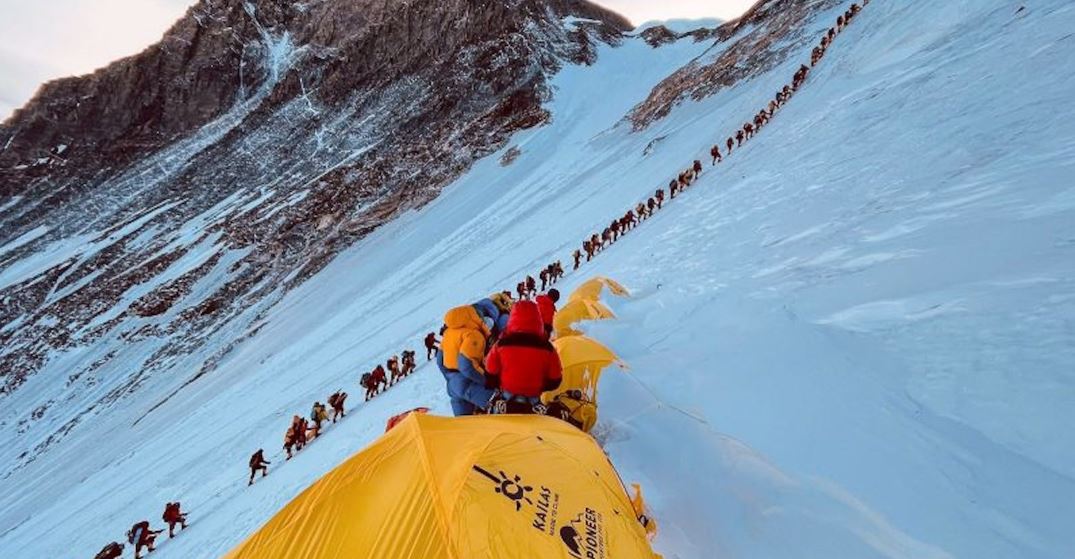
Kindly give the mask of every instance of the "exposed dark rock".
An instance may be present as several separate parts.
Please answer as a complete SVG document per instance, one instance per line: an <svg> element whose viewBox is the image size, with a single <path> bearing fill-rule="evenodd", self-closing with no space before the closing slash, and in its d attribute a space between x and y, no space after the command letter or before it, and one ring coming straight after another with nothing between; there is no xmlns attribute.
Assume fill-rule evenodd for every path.
<svg viewBox="0 0 1075 559"><path fill-rule="evenodd" d="M506 151L501 157L500 162L501 166L507 167L511 165L522 153L521 149L517 146L513 146Z"/></svg>
<svg viewBox="0 0 1075 559"><path fill-rule="evenodd" d="M713 31L701 30L692 33L696 40L716 39L716 43L709 51L666 78L653 89L647 99L634 108L629 117L635 130L641 130L665 116L677 105L685 99L701 100L743 80L766 72L787 58L791 53L802 51L808 43L812 43L819 38L803 34L803 26L809 14L838 4L840 0L762 0L756 4L741 18L725 23Z"/></svg>
<svg viewBox="0 0 1075 559"><path fill-rule="evenodd" d="M403 211L424 205L479 158L500 149L513 132L547 123L548 78L565 64L592 64L600 44L618 42L631 25L620 16L582 0L327 0L299 3L289 0L202 0L168 31L160 43L87 76L51 81L0 127L0 245L30 238L0 255L0 269L49 248L56 258L0 286L0 400L9 397L58 352L113 344L140 344L148 358L139 366L115 365L113 351L86 358L83 369L64 371L60 381L72 393L108 379L106 395L45 436L26 460L75 429L84 416L134 391L151 376L170 371L179 356L194 354L211 337L228 336L196 372L176 369L178 387L212 371L216 362L258 327L255 323L284 293L317 272L338 253Z"/></svg>
<svg viewBox="0 0 1075 559"><path fill-rule="evenodd" d="M672 43L678 40L680 35L674 32L663 25L658 25L645 29L640 35L649 45L655 48L667 44Z"/></svg>

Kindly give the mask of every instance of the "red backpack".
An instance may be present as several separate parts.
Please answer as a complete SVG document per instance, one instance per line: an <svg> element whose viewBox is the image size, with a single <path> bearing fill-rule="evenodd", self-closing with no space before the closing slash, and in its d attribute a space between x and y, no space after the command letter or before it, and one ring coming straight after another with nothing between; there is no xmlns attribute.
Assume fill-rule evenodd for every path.
<svg viewBox="0 0 1075 559"><path fill-rule="evenodd" d="M162 518L166 522L170 522L177 521L180 514L180 503L167 503Z"/></svg>

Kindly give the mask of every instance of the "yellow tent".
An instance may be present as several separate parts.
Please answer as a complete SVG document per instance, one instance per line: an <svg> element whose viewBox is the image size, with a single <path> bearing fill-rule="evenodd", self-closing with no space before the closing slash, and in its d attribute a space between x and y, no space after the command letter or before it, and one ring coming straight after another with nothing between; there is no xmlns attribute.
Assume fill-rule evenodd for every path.
<svg viewBox="0 0 1075 559"><path fill-rule="evenodd" d="M599 301L577 299L569 302L554 315L553 324L557 337L562 337L576 335L581 333L571 327L574 323L584 320L595 320L615 318L614 313L605 305Z"/></svg>
<svg viewBox="0 0 1075 559"><path fill-rule="evenodd" d="M610 364L619 363L619 359L609 348L589 337L582 335L574 335L555 339L553 343L561 360L563 381L557 390L543 394L543 400L548 404L557 394L574 389L581 390L589 402L596 402L596 389L602 370Z"/></svg>
<svg viewBox="0 0 1075 559"><path fill-rule="evenodd" d="M561 338L554 340L553 344L561 361L562 367L566 369L584 365L594 364L602 368L620 360L610 349L594 339L584 335Z"/></svg>
<svg viewBox="0 0 1075 559"><path fill-rule="evenodd" d="M598 276L586 281L577 288L569 297L569 301L582 300L598 301L603 288L607 288L614 295L624 297L630 296L629 291L617 282L609 278Z"/></svg>
<svg viewBox="0 0 1075 559"><path fill-rule="evenodd" d="M321 478L282 509L258 531L226 555L224 559L342 559L361 558L394 559L587 559L654 559L643 528L616 472L595 440L565 422L542 416L479 416L452 418L412 414L380 439Z"/></svg>

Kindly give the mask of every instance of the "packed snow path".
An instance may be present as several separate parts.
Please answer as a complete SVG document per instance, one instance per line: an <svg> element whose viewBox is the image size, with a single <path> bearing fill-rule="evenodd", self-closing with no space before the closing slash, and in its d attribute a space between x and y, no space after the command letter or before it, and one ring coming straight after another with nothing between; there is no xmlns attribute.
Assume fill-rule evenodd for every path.
<svg viewBox="0 0 1075 559"><path fill-rule="evenodd" d="M632 365L631 375L607 374L602 385L602 436L625 480L642 482L662 528L656 546L669 557L1065 557L1075 554L1072 422L1075 295L1075 188L1063 180L1075 165L1075 116L1067 101L1075 90L1075 63L1069 55L1075 8L1054 0L1023 8L997 1L914 4L874 0L767 131L633 235L611 248L587 270L628 282L637 297L615 307L621 319L592 328ZM441 310L483 295L562 253L630 198L647 195L716 131L730 130L799 64L798 56L769 74L678 110L643 134L613 124L665 74L705 47L681 42L653 53L641 41L606 50L593 68L568 68L559 76L553 125L518 136L523 155L506 169L492 155L428 208L395 222L357 246L298 291L213 373L131 428L148 404L123 403L94 427L97 435L69 442L1 483L0 549L38 557L97 549L141 517L158 520L163 503L180 497L191 510L191 529L153 554L158 558L219 557L314 479L377 436L389 414L423 403L447 413L440 376L424 370L375 401L247 492L245 464L252 446L279 440L287 416L354 378L356 369L429 330ZM599 98L571 92L607 91L609 82L623 87ZM646 144L665 136L650 156L639 158ZM834 13L820 15L816 27L828 29Z"/></svg>

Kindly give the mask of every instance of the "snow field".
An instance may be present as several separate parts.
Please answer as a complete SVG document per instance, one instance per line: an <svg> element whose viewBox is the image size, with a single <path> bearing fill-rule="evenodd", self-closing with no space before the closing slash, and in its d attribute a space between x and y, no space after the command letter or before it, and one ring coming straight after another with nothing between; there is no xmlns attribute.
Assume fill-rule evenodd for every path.
<svg viewBox="0 0 1075 559"><path fill-rule="evenodd" d="M762 132L665 208L564 283L564 293L595 273L615 278L633 290L631 300L607 300L620 318L586 327L631 365L626 374L611 369L602 377L599 435L625 482L640 481L661 528L655 547L668 558L749 557L1064 557L1075 555L1071 426L1075 407L1074 186L1066 179L1075 151L1075 119L1067 100L1075 89L1075 61L1065 54L1075 11L1060 0L1046 0L1023 10L998 0L931 5L874 0L838 39L804 87ZM154 553L156 559L219 557L310 483L379 435L388 416L421 404L447 414L442 377L429 365L348 417L283 467L277 449L289 417L342 386L357 404L359 372L438 326L441 312L509 285L552 259L567 259L577 242L657 188L753 114L809 55L809 48L771 72L699 102L687 102L650 129L633 135L620 119L659 80L706 48L684 41L653 51L639 40L603 51L593 68L567 67L557 76L552 125L516 136L523 155L506 169L494 153L428 206L383 227L282 300L247 341L225 355L218 368L144 416L151 403L121 401L82 437L65 443L1 483L0 548L31 556L90 555L140 518L158 519L164 502L178 499L191 509L192 528ZM246 459L261 446L273 462L268 477L246 488ZM820 15L816 29L827 28L834 12ZM658 136L664 139L644 158L642 149Z"/></svg>

